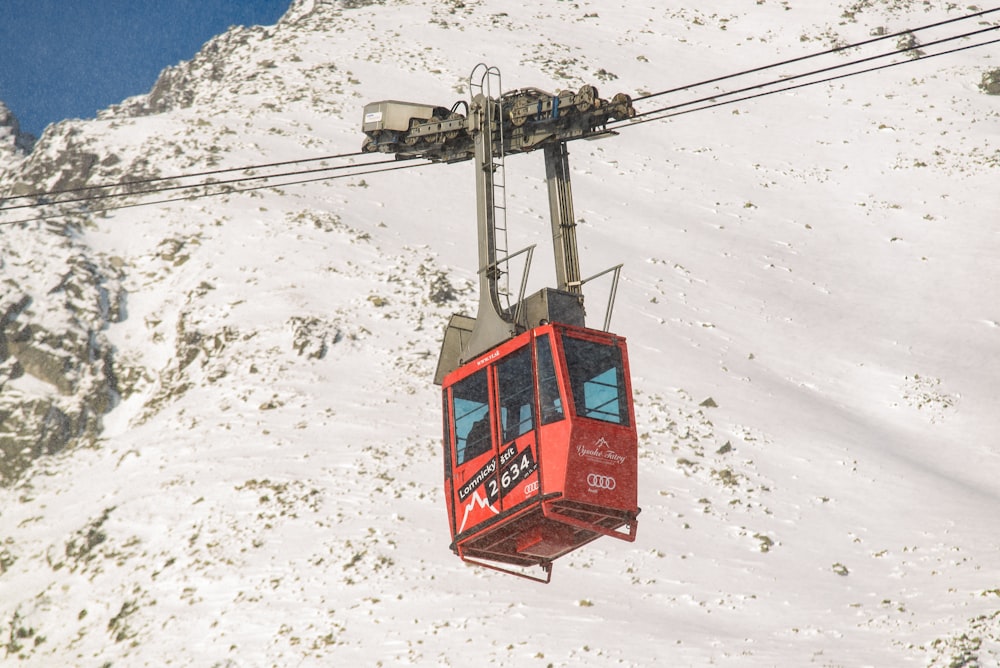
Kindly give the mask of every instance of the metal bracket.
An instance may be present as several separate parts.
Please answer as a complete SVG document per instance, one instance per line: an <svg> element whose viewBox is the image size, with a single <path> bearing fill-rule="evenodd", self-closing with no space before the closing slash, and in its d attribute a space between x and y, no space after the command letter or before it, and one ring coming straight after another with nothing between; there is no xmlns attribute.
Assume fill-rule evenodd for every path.
<svg viewBox="0 0 1000 668"><path fill-rule="evenodd" d="M547 506L544 510L546 517L552 517L557 521L615 538L628 542L634 542L637 531L637 518L632 516L625 522L629 532L622 532L615 529L604 527L580 520L571 516L560 512L555 508L551 506Z"/></svg>
<svg viewBox="0 0 1000 668"><path fill-rule="evenodd" d="M578 285L582 286L592 280L600 277L610 272L614 272L612 283L605 315L603 330L609 332L612 312L615 300L621 271L623 264L619 264L580 281Z"/></svg>
<svg viewBox="0 0 1000 668"><path fill-rule="evenodd" d="M506 574L512 575L544 584L548 584L551 580L552 566L552 562L543 562L538 564L543 570L545 574L544 579L526 572L503 567L483 561L461 556L462 560L468 563L486 568Z"/></svg>

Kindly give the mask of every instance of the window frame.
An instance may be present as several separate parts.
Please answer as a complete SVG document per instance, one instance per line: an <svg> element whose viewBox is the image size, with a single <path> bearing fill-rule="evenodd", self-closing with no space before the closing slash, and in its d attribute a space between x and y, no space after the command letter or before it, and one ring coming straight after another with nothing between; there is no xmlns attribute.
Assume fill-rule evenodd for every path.
<svg viewBox="0 0 1000 668"><path fill-rule="evenodd" d="M529 340L523 345L506 354L500 359L490 365L494 370L497 409L500 422L501 445L515 440L536 429L538 407L537 409L536 369ZM516 418L516 429L511 429L509 422L511 418L509 412L516 403L519 412ZM524 417L524 409L528 408L528 416ZM526 372L527 382L522 381ZM512 368L517 364L521 368ZM508 402L508 398L515 400Z"/></svg>
<svg viewBox="0 0 1000 668"><path fill-rule="evenodd" d="M449 426L451 430L454 454L452 462L454 467L460 467L483 454L494 450L492 418L490 408L491 393L489 367L485 366L458 381L450 387L449 408L450 417ZM486 421L486 448L475 452L472 456L468 456L469 444L469 437L482 419ZM475 399L470 399L465 396L459 396L463 385L479 382L481 377L482 388L474 388L477 392L481 390L485 391L486 402L481 402ZM468 410L460 411L459 401L479 405ZM465 428L465 421L468 421L468 429Z"/></svg>
<svg viewBox="0 0 1000 668"><path fill-rule="evenodd" d="M632 426L626 381L626 367L620 344L616 341L602 341L582 336L576 336L569 332L563 332L561 339L568 395L575 417L626 427ZM614 370L614 383L594 380ZM601 358L594 358L593 350L599 350L605 353ZM592 369L601 369L599 373L588 373ZM601 402L596 404L590 402L596 398ZM611 365L600 364L606 359ZM590 352L585 352L586 346L591 346ZM614 410L606 409L613 404Z"/></svg>

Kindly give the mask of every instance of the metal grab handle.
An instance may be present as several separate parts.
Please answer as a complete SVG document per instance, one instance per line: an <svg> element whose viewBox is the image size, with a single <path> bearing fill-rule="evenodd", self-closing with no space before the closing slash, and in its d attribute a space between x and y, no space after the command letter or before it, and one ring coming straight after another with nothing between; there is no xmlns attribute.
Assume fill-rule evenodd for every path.
<svg viewBox="0 0 1000 668"><path fill-rule="evenodd" d="M612 312L615 300L621 271L623 264L619 264L593 275L578 282L581 287L588 282L592 280L600 277L610 272L614 272L611 289L606 310L603 331L609 331Z"/></svg>

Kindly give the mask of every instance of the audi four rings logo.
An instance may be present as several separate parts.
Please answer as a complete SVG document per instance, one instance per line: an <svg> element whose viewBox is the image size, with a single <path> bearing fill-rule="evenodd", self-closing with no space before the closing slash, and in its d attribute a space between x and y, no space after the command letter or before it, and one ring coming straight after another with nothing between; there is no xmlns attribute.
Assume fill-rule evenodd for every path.
<svg viewBox="0 0 1000 668"><path fill-rule="evenodd" d="M616 482L613 476L601 475L592 473L587 476L587 482L590 487L609 490L614 490L616 486Z"/></svg>

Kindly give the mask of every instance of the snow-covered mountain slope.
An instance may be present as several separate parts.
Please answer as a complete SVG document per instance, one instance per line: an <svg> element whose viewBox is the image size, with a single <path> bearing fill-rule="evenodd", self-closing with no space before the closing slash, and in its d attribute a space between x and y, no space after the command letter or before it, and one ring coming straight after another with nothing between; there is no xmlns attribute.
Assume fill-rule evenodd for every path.
<svg viewBox="0 0 1000 668"><path fill-rule="evenodd" d="M101 417L101 438L40 459L0 496L0 658L24 666L615 665L991 665L1000 660L1000 420L993 406L1000 374L996 215L1000 101L978 86L1000 55L996 45L658 122L623 127L618 137L569 145L584 276L625 261L612 328L629 339L641 452L639 533L635 544L600 540L558 561L548 587L466 566L451 554L440 480L440 397L431 381L445 321L475 305L474 182L470 163L434 166L78 216L62 232L122 294L118 316L88 325L108 345L117 403ZM91 120L54 125L2 186L15 192L348 153L361 147L360 110L369 100L400 99L448 106L468 95L467 75L479 61L500 66L506 88L599 86L602 94L655 92L972 12L937 1L800 6L794 2L636 3L612 9L595 2L420 1L297 1L277 26L230 30L191 61L167 70L150 95L128 100ZM541 157L527 154L507 160L511 247L550 243ZM0 228L3 239L37 239L36 291L57 282L66 265L41 222ZM742 79L636 104L641 112L747 85ZM45 380L26 372L2 390L56 394ZM61 311L39 307L18 312L22 321L63 324ZM535 259L534 288L547 283L547 261ZM598 284L587 294L593 315L605 298Z"/></svg>

